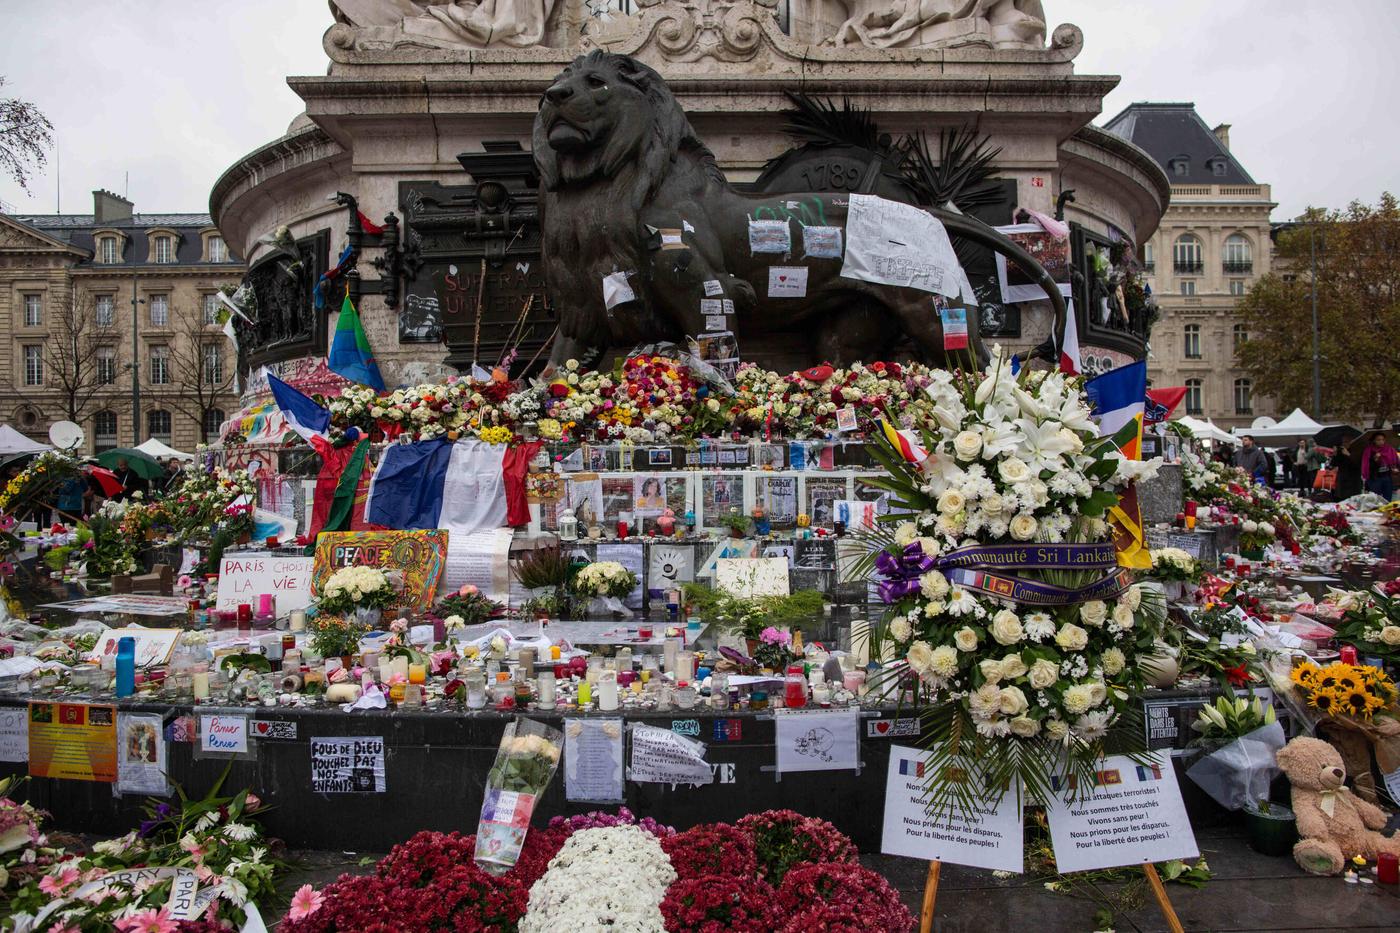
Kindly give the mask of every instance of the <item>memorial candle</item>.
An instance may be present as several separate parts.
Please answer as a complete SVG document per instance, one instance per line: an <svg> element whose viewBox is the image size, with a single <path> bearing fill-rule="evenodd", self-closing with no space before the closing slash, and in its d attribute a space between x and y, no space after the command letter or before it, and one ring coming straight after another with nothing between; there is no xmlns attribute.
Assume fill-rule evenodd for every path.
<svg viewBox="0 0 1400 933"><path fill-rule="evenodd" d="M422 684L426 683L426 666L421 663L412 663L408 665L408 681L412 684Z"/></svg>
<svg viewBox="0 0 1400 933"><path fill-rule="evenodd" d="M289 630L293 632L300 632L305 630L307 615L305 610L297 609L290 612L289 625Z"/></svg>
<svg viewBox="0 0 1400 933"><path fill-rule="evenodd" d="M195 670L192 675L192 689L193 695L196 700L208 700L210 692L209 682L210 676L208 671Z"/></svg>

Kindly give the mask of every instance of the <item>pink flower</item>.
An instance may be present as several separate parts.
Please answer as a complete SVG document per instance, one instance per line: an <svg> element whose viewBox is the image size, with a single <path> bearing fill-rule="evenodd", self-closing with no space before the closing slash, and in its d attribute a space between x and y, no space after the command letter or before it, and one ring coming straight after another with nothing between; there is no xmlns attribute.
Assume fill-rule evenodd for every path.
<svg viewBox="0 0 1400 933"><path fill-rule="evenodd" d="M408 629L408 624L407 619L401 617L392 621L389 628L392 633L405 633Z"/></svg>
<svg viewBox="0 0 1400 933"><path fill-rule="evenodd" d="M177 927L177 922L170 918L168 908L163 907L158 910L148 910L140 912L128 918L116 921L116 929L122 933L176 933Z"/></svg>
<svg viewBox="0 0 1400 933"><path fill-rule="evenodd" d="M769 626L764 629L760 634L760 639L763 643L770 644L778 644L787 645L791 643L791 633Z"/></svg>
<svg viewBox="0 0 1400 933"><path fill-rule="evenodd" d="M54 896L58 896L67 888L73 885L78 880L80 873L76 867L71 866L61 870L57 875L47 874L39 881L39 887L42 892Z"/></svg>
<svg viewBox="0 0 1400 933"><path fill-rule="evenodd" d="M478 587L471 584L464 584L459 590L459 596L468 596L476 594L478 591Z"/></svg>
<svg viewBox="0 0 1400 933"><path fill-rule="evenodd" d="M304 884L297 890L293 896L288 916L293 920L300 920L314 913L322 906L323 896L317 892L308 884Z"/></svg>
<svg viewBox="0 0 1400 933"><path fill-rule="evenodd" d="M261 805L261 801L259 797L252 793L248 793L245 798L245 811L252 811L258 809Z"/></svg>
<svg viewBox="0 0 1400 933"><path fill-rule="evenodd" d="M178 577L177 585L179 589L187 589L193 585L193 581L190 575L186 574Z"/></svg>

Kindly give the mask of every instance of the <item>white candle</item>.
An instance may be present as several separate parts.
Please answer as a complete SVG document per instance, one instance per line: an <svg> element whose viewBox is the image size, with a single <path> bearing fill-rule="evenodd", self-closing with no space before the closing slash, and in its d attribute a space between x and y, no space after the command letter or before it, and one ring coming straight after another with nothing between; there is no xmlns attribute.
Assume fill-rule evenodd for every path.
<svg viewBox="0 0 1400 933"><path fill-rule="evenodd" d="M208 699L209 695L209 673L206 671L195 671L192 676L192 683L193 695L195 699L200 700Z"/></svg>
<svg viewBox="0 0 1400 933"><path fill-rule="evenodd" d="M599 710L610 711L618 709L619 703L618 684L615 672L607 671L599 677L597 696Z"/></svg>

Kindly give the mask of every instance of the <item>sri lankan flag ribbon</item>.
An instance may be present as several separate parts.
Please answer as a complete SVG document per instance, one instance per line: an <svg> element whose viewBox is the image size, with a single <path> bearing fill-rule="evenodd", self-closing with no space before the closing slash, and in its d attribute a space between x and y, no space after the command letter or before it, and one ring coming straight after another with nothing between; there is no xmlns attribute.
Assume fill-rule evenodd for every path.
<svg viewBox="0 0 1400 933"><path fill-rule="evenodd" d="M896 429L888 420L881 418L880 425L884 436L906 461L917 465L922 463L928 456L928 451L922 444L921 440L916 432Z"/></svg>

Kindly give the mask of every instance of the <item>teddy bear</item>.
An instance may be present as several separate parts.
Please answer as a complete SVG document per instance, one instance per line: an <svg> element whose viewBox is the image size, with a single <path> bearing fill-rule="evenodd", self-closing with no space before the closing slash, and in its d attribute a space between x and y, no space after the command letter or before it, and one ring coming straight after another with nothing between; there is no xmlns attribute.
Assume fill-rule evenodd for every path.
<svg viewBox="0 0 1400 933"><path fill-rule="evenodd" d="M1340 873L1348 859L1359 854L1370 860L1383 852L1400 855L1400 837L1383 835L1378 831L1386 825L1388 816L1382 809L1356 796L1344 784L1346 775L1341 754L1326 741L1298 736L1277 753L1277 763L1292 785L1292 806L1300 839L1293 849L1295 860L1304 870L1314 874L1333 875Z"/></svg>

